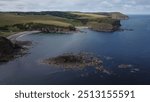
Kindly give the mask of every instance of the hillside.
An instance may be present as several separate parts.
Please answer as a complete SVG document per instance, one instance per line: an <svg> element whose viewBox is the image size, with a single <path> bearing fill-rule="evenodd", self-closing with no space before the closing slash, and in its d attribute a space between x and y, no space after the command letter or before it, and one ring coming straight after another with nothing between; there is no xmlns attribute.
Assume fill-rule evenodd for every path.
<svg viewBox="0 0 150 102"><path fill-rule="evenodd" d="M28 30L39 30L43 32L62 32L62 33L76 30L75 27L78 26L89 26L89 24L92 24L91 22L97 22L99 27L96 28L103 28L98 30L99 31L107 31L107 24L111 25L112 26L119 27L120 24L118 22L122 19L128 17L123 14L119 13L98 13L80 12L68 12L50 11L46 11L44 12L1 12L0 15L0 35L3 36L8 36L17 32ZM113 31L118 30L116 29L109 29L108 31L112 30ZM90 28L96 27L91 25L90 25ZM104 24L105 24L104 28L103 25ZM115 25L116 23L117 25L117 26ZM106 30L105 28L106 25ZM100 24L101 22L102 24Z"/></svg>

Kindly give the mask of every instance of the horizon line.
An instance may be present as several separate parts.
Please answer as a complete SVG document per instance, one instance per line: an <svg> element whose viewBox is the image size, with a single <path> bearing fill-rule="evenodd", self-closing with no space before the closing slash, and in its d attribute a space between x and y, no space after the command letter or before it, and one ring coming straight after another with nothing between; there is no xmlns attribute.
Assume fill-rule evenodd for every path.
<svg viewBox="0 0 150 102"><path fill-rule="evenodd" d="M120 13L132 15L132 14L136 15L140 15L138 14L143 15L150 15L150 13L125 13L118 11L76 11L72 10L72 11L67 10L69 11L65 10L43 10L39 11L41 10L37 11L33 10L34 11L30 10L32 11L27 10L29 11L18 11L20 10L16 11L18 10L14 11L16 10L12 11L1 11L0 9L0 12L11 12L9 13L13 12L11 13L16 12L87 12L91 13L89 12L94 13L99 13L97 12L102 13L116 13L114 12Z"/></svg>

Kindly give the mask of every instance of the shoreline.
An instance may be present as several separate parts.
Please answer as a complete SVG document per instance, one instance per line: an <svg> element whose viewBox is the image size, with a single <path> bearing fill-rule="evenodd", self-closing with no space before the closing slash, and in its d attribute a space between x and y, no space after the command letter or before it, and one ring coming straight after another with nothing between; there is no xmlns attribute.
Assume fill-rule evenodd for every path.
<svg viewBox="0 0 150 102"><path fill-rule="evenodd" d="M88 26L75 26L76 29L80 29L89 28Z"/></svg>
<svg viewBox="0 0 150 102"><path fill-rule="evenodd" d="M21 37L29 34L40 33L42 31L22 31L24 32L19 32L15 34L9 36L6 38L12 41L14 41L19 37Z"/></svg>

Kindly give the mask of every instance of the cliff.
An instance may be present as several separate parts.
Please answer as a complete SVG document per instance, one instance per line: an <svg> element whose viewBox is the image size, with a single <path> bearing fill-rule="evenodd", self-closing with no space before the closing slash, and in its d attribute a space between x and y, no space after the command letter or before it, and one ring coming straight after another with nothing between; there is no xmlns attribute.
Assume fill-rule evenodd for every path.
<svg viewBox="0 0 150 102"><path fill-rule="evenodd" d="M75 31L76 30L75 27L71 26L72 25L67 26L63 26L53 25L48 24L36 23L19 23L21 24L17 24L5 26L3 28L1 27L3 29L14 32L17 31L25 31L29 30L27 31L37 30L42 32L51 33L64 33L72 31Z"/></svg>
<svg viewBox="0 0 150 102"><path fill-rule="evenodd" d="M129 17L128 16L123 14L119 12L112 12L114 13L110 13L112 19L125 20L129 19Z"/></svg>
<svg viewBox="0 0 150 102"><path fill-rule="evenodd" d="M11 41L4 37L1 37L0 35L0 62L7 62L9 60L14 58L14 54L20 50L21 48L22 47L16 44L13 44Z"/></svg>
<svg viewBox="0 0 150 102"><path fill-rule="evenodd" d="M102 19L96 22L90 22L87 24L89 28L96 31L105 32L111 32L116 31L120 28L121 24L120 25L120 20L108 19L109 18L105 19Z"/></svg>

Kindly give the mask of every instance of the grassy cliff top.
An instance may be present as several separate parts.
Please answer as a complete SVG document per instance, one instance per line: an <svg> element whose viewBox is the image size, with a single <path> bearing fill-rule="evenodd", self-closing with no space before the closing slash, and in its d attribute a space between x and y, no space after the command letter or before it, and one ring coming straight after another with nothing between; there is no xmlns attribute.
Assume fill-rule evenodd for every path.
<svg viewBox="0 0 150 102"><path fill-rule="evenodd" d="M49 25L53 25L59 27L68 27L73 26L71 27L78 26L87 26L88 22L93 22L93 21L101 23L104 23L115 24L116 20L118 20L127 16L123 14L118 12L108 13L103 13L97 12L99 13L85 12L69 12L51 11L45 11L43 12L0 12L0 35L8 36L9 35L14 33L14 31L19 32L18 28L12 28L11 26L15 24L20 24L33 23ZM6 28L4 27L9 26L9 29L12 29L6 31L1 28Z"/></svg>
<svg viewBox="0 0 150 102"><path fill-rule="evenodd" d="M109 16L95 14L91 13L87 13L77 12L73 12L72 14L80 16L79 18L85 19L83 18L88 19L96 19L105 18Z"/></svg>
<svg viewBox="0 0 150 102"><path fill-rule="evenodd" d="M54 25L65 26L70 26L69 20L64 18L58 17L47 15L20 15L5 13L3 14L2 12L0 15L0 26L10 25L22 23L28 23L32 22L46 24Z"/></svg>

